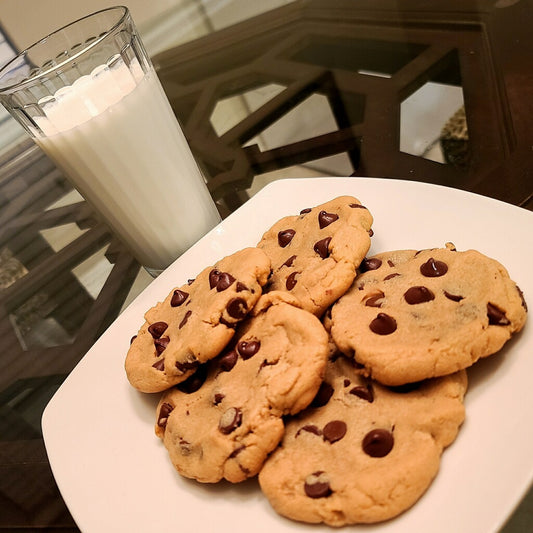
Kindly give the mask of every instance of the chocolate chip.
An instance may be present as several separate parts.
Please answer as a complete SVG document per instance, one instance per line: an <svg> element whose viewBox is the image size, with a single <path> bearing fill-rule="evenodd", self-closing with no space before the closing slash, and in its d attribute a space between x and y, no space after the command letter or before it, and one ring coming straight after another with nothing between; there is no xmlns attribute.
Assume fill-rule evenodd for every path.
<svg viewBox="0 0 533 533"><path fill-rule="evenodd" d="M494 325L505 326L510 324L509 320L506 316L505 311L501 309L495 305L489 302L487 305L487 314L489 321L489 325Z"/></svg>
<svg viewBox="0 0 533 533"><path fill-rule="evenodd" d="M194 370L199 366L200 362L193 357L195 356L189 355L189 359L185 361L181 362L180 361L176 361L175 365L177 369L183 373L188 371L190 370Z"/></svg>
<svg viewBox="0 0 533 533"><path fill-rule="evenodd" d="M333 387L327 382L322 382L318 391L311 403L311 407L322 407L328 403L334 391Z"/></svg>
<svg viewBox="0 0 533 533"><path fill-rule="evenodd" d="M358 397L371 403L374 401L373 387L371 383L370 383L365 386L357 386L351 389L349 393L354 395Z"/></svg>
<svg viewBox="0 0 533 533"><path fill-rule="evenodd" d="M375 319L371 322L369 326L372 331L377 334L382 335L388 335L394 332L397 328L396 322L394 318L384 313L379 313Z"/></svg>
<svg viewBox="0 0 533 533"><path fill-rule="evenodd" d="M211 289L216 288L217 292L220 292L227 289L236 279L230 274L226 272L221 272L217 269L213 269L209 275L209 284Z"/></svg>
<svg viewBox="0 0 533 533"><path fill-rule="evenodd" d="M216 288L220 274L220 270L214 269L210 271L209 276L209 281L210 289Z"/></svg>
<svg viewBox="0 0 533 533"><path fill-rule="evenodd" d="M190 394L199 390L206 380L207 376L207 365L204 364L199 366L195 372L185 380L177 385L176 388L181 391L185 393Z"/></svg>
<svg viewBox="0 0 533 533"><path fill-rule="evenodd" d="M381 259L377 258L364 258L359 267L360 272L365 272L379 269L381 267L382 263Z"/></svg>
<svg viewBox="0 0 533 533"><path fill-rule="evenodd" d="M253 340L251 341L240 341L237 345L237 350L244 360L246 360L250 358L257 353L260 347L260 342Z"/></svg>
<svg viewBox="0 0 533 533"><path fill-rule="evenodd" d="M455 295L448 292L444 290L443 292L444 292L445 297L453 301L457 302L461 301L464 297L460 295Z"/></svg>
<svg viewBox="0 0 533 533"><path fill-rule="evenodd" d="M152 336L155 339L159 339L164 332L168 327L168 323L161 321L152 324L148 327L148 331Z"/></svg>
<svg viewBox="0 0 533 533"><path fill-rule="evenodd" d="M247 291L249 290L247 286L243 283L239 281L238 280L236 287L236 291L238 292Z"/></svg>
<svg viewBox="0 0 533 533"><path fill-rule="evenodd" d="M367 433L363 440L362 446L365 453L370 456L378 458L386 456L392 449L394 444L394 439L392 433L385 429L377 428L379 429L374 429Z"/></svg>
<svg viewBox="0 0 533 533"><path fill-rule="evenodd" d="M295 255L293 255L287 259L281 266L280 268L284 266L289 267L291 267L293 263L297 256Z"/></svg>
<svg viewBox="0 0 533 533"><path fill-rule="evenodd" d="M190 311L189 309L185 314L183 318L178 327L178 329L182 329L184 327L192 313L191 309Z"/></svg>
<svg viewBox="0 0 533 533"><path fill-rule="evenodd" d="M165 368L164 362L164 358L155 362L152 366L154 368L159 371L164 371L164 366Z"/></svg>
<svg viewBox="0 0 533 533"><path fill-rule="evenodd" d="M365 302L365 306L380 308L381 307L383 302L384 294L382 291L378 290L376 292L366 295L363 300Z"/></svg>
<svg viewBox="0 0 533 533"><path fill-rule="evenodd" d="M427 288L423 286L412 286L404 293L404 297L407 303L411 305L414 305L427 302L434 300L435 297L432 291Z"/></svg>
<svg viewBox="0 0 533 533"><path fill-rule="evenodd" d="M428 277L438 277L442 276L446 274L448 270L447 264L441 261L435 260L431 257L428 261L420 266L420 271L423 276Z"/></svg>
<svg viewBox="0 0 533 533"><path fill-rule="evenodd" d="M247 303L245 299L239 298L233 298L227 303L226 309L229 315L230 316L235 319L243 319L246 315L248 311Z"/></svg>
<svg viewBox="0 0 533 533"><path fill-rule="evenodd" d="M293 289L297 283L296 276L300 273L296 272L292 272L288 277L286 281L286 289L289 291Z"/></svg>
<svg viewBox="0 0 533 533"><path fill-rule="evenodd" d="M367 209L364 205L355 203L351 203L350 202L349 207L354 208L358 208Z"/></svg>
<svg viewBox="0 0 533 533"><path fill-rule="evenodd" d="M238 353L234 350L232 350L221 356L219 361L220 367L223 371L230 371L234 367L237 362L238 358Z"/></svg>
<svg viewBox="0 0 533 533"><path fill-rule="evenodd" d="M157 422L157 425L162 428L165 428L167 424L168 418L168 417L173 410L174 406L167 402L166 402L161 405Z"/></svg>
<svg viewBox="0 0 533 533"><path fill-rule="evenodd" d="M315 243L313 248L316 253L323 259L327 258L329 255L329 248L328 248L331 241L331 237L327 237Z"/></svg>
<svg viewBox="0 0 533 533"><path fill-rule="evenodd" d="M170 303L171 307L176 307L182 305L187 299L189 295L187 292L176 289L174 292Z"/></svg>
<svg viewBox="0 0 533 533"><path fill-rule="evenodd" d="M333 420L325 425L323 429L323 436L324 440L333 443L342 439L345 435L347 430L347 426L345 422L340 420Z"/></svg>
<svg viewBox="0 0 533 533"><path fill-rule="evenodd" d="M325 211L320 211L318 215L318 220L320 229L322 229L328 226L332 223L339 219L339 215L332 213L328 213Z"/></svg>
<svg viewBox="0 0 533 533"><path fill-rule="evenodd" d="M328 476L322 471L317 471L307 477L304 484L304 490L307 496L314 499L328 497L332 492L330 485Z"/></svg>
<svg viewBox="0 0 533 533"><path fill-rule="evenodd" d="M401 275L398 273L392 273L383 278L385 282L386 281L392 279Z"/></svg>
<svg viewBox="0 0 533 533"><path fill-rule="evenodd" d="M170 340L168 336L166 336L158 339L154 339L154 343L157 356L158 356L165 350L168 345Z"/></svg>
<svg viewBox="0 0 533 533"><path fill-rule="evenodd" d="M310 208L306 208L300 211L300 215L306 214L310 212L311 212L312 209Z"/></svg>
<svg viewBox="0 0 533 533"><path fill-rule="evenodd" d="M213 404L215 405L219 405L222 401L224 399L225 395L221 393L215 393L213 399Z"/></svg>
<svg viewBox="0 0 533 533"><path fill-rule="evenodd" d="M239 408L231 407L224 412L220 419L219 424L219 428L220 432L227 435L232 432L240 426L242 422L242 412Z"/></svg>
<svg viewBox="0 0 533 533"><path fill-rule="evenodd" d="M135 335L131 337L130 341L130 345L132 344L137 337L137 335Z"/></svg>
<svg viewBox="0 0 533 533"><path fill-rule="evenodd" d="M218 279L216 284L216 288L217 292L220 292L225 290L230 287L235 280L235 278L230 274L226 272L224 272L219 274Z"/></svg>
<svg viewBox="0 0 533 533"><path fill-rule="evenodd" d="M318 436L322 436L322 432L316 425L312 424L308 424L303 426L299 429L295 435L295 438L298 437L301 432L308 432Z"/></svg>
<svg viewBox="0 0 533 533"><path fill-rule="evenodd" d="M388 261L387 259L387 263L390 268L391 266L391 268L395 266L394 262L393 261L389 259Z"/></svg>
<svg viewBox="0 0 533 533"><path fill-rule="evenodd" d="M280 247L284 248L290 243L294 236L296 232L292 229L285 229L287 230L283 230L278 233L278 243Z"/></svg>
<svg viewBox="0 0 533 533"><path fill-rule="evenodd" d="M345 378L343 383L344 385L344 387L348 387L351 383L351 381L347 378Z"/></svg>

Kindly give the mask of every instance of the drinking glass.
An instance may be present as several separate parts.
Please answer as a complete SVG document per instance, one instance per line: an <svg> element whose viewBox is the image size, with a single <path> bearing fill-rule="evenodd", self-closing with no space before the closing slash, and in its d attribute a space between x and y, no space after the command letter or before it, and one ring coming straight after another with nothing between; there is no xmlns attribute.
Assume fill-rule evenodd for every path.
<svg viewBox="0 0 533 533"><path fill-rule="evenodd" d="M128 9L118 6L96 12L59 29L23 51L0 70L0 101L25 129L129 248L138 261L153 275L157 275L221 220L217 209L142 43Z"/></svg>

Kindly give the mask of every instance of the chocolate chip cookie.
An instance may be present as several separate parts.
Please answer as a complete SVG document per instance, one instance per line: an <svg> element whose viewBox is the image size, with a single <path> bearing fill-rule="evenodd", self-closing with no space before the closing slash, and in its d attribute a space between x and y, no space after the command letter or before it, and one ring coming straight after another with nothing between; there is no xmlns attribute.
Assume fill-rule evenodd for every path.
<svg viewBox="0 0 533 533"><path fill-rule="evenodd" d="M399 389L388 388L362 377L353 366L354 362L342 357L328 364L326 376L321 391L313 405L289 421L281 444L265 463L259 475L260 487L277 513L294 520L312 523L325 523L332 526L383 521L398 515L414 504L426 490L437 474L443 449L453 442L464 419L463 399L467 384L465 371Z"/></svg>
<svg viewBox="0 0 533 533"><path fill-rule="evenodd" d="M349 196L342 196L315 207L305 209L297 216L289 216L281 219L264 234L258 245L271 258L273 271L268 284L268 290L288 291L299 299L302 307L318 316L347 290L353 282L357 268L370 247L370 234L373 221L372 215L356 198Z"/></svg>
<svg viewBox="0 0 533 533"><path fill-rule="evenodd" d="M352 356L366 368L368 374L385 385L398 385L426 378L445 375L470 366L479 359L497 352L514 333L520 331L526 321L527 309L522 293L500 263L474 250L459 252L451 244L446 248L419 251L408 250L383 253L364 260L360 266L362 271L349 291L331 308L331 335L342 352Z"/></svg>
<svg viewBox="0 0 533 533"><path fill-rule="evenodd" d="M219 354L233 337L236 324L243 320L259 299L270 272L270 259L258 248L246 248L222 259L213 266L205 269L193 280L179 288L173 289L164 301L159 303L145 314L145 323L134 338L126 357L125 366L128 379L133 386L143 392L159 392L185 380L203 363Z"/></svg>
<svg viewBox="0 0 533 533"><path fill-rule="evenodd" d="M238 329L235 343L222 354L205 366L200 367L195 375L164 394L157 408L156 434L162 438L172 462L181 475L203 482L212 483L224 479L237 483L257 474L267 456L278 444L285 432L282 416L297 413L310 403L320 386L326 366L328 336L318 318L312 314L275 298L266 294L267 305L260 301L257 305L253 317L246 319Z"/></svg>

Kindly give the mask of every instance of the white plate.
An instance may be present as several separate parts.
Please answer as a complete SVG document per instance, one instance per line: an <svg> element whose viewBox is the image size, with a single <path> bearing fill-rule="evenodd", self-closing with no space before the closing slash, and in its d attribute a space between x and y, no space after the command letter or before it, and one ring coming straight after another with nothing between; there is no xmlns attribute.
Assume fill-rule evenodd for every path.
<svg viewBox="0 0 533 533"><path fill-rule="evenodd" d="M155 280L116 320L74 369L48 405L42 419L46 447L55 479L75 520L83 532L209 532L226 533L252 532L333 531L327 527L302 525L277 517L261 494L255 479L236 485L223 483L211 487L181 478L172 467L162 443L154 436L154 412L158 396L138 393L127 382L123 366L130 339L143 321L143 313L176 286L195 276L202 268L241 248L256 244L265 230L279 218L344 194L357 196L375 217L371 254L392 249L440 247L450 240L461 250L474 248L502 262L533 304L533 246L533 213L498 201L452 189L414 182L368 178L316 178L278 181L266 187L201 240ZM349 530L399 533L416 531L486 533L500 529L533 480L533 385L533 326L529 324L499 354L476 364L470 372L470 385L466 400L467 418L455 443L445 451L438 476L423 498L410 510L390 522L377 526L355 526Z"/></svg>

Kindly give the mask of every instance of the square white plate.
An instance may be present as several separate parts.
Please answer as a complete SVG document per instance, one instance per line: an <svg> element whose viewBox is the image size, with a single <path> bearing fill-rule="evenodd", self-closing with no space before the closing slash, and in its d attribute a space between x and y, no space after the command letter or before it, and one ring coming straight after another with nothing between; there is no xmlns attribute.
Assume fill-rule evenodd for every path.
<svg viewBox="0 0 533 533"><path fill-rule="evenodd" d="M124 359L132 336L143 322L144 312L178 286L221 257L257 243L264 232L278 219L344 194L356 196L369 208L375 219L371 253L395 249L440 247L450 240L461 250L474 248L503 263L529 300L533 303L533 213L502 202L453 189L414 182L369 178L317 178L278 181L266 187L196 244L163 273L117 318L70 374L46 408L42 421L45 443L54 476L71 513L82 531L92 533L198 531L224 533L255 532L332 531L329 527L298 524L276 516L253 479L240 484L205 485L181 478L173 469L163 445L154 434L154 414L159 395L140 394L128 384L124 370ZM533 327L529 324L497 354L478 363L469 372L470 384L466 399L466 420L455 443L444 452L440 472L428 491L412 509L390 522L376 526L354 526L346 529L353 531L459 533L487 533L499 529L525 493L533 477L533 356Z"/></svg>

